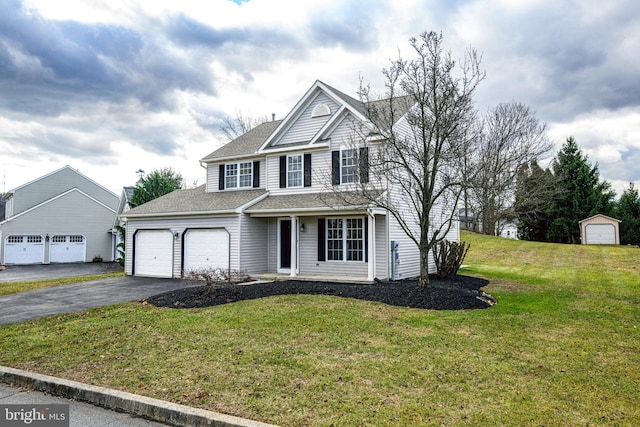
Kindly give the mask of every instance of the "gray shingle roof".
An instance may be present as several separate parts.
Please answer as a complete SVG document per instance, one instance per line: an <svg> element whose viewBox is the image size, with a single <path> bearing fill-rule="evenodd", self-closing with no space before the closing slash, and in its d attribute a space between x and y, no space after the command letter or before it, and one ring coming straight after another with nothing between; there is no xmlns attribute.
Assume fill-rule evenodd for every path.
<svg viewBox="0 0 640 427"><path fill-rule="evenodd" d="M271 212L275 213L289 211L293 213L301 211L312 210L318 210L327 211L351 209L361 209L366 208L370 203L370 201L357 192L346 192L339 194L328 192L322 193L315 193L284 195L271 195L251 206L244 211L248 213L266 213ZM376 192L374 197L378 197L382 193Z"/></svg>
<svg viewBox="0 0 640 427"><path fill-rule="evenodd" d="M234 157L245 156L255 154L267 139L283 120L276 120L274 121L264 122L242 135L219 148L202 159L203 162L214 161Z"/></svg>
<svg viewBox="0 0 640 427"><path fill-rule="evenodd" d="M176 190L168 194L132 209L125 213L124 217L149 216L167 216L188 214L209 213L220 213L231 212L265 194L265 189L228 191L216 192L206 192L204 184L194 189Z"/></svg>

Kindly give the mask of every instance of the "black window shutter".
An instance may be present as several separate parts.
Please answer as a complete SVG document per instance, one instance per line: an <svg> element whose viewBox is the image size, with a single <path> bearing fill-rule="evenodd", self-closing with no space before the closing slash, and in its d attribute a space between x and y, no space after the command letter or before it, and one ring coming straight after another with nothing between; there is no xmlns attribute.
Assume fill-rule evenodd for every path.
<svg viewBox="0 0 640 427"><path fill-rule="evenodd" d="M318 218L318 261L326 261L325 252L325 218Z"/></svg>
<svg viewBox="0 0 640 427"><path fill-rule="evenodd" d="M286 161L288 159L284 155L279 157L279 175L280 179L279 186L281 188L286 188Z"/></svg>
<svg viewBox="0 0 640 427"><path fill-rule="evenodd" d="M369 164L368 147L364 147L359 149L359 165L360 183L369 183Z"/></svg>
<svg viewBox="0 0 640 427"><path fill-rule="evenodd" d="M368 217L365 217L364 220L364 261L367 262L369 261L368 258Z"/></svg>
<svg viewBox="0 0 640 427"><path fill-rule="evenodd" d="M311 165L311 155L310 153L306 153L305 155L304 153L304 187L311 187L312 183L311 170L312 172Z"/></svg>
<svg viewBox="0 0 640 427"><path fill-rule="evenodd" d="M223 164L219 166L219 190L224 190L225 186L225 165Z"/></svg>
<svg viewBox="0 0 640 427"><path fill-rule="evenodd" d="M340 151L332 151L332 185L339 185L340 183Z"/></svg>
<svg viewBox="0 0 640 427"><path fill-rule="evenodd" d="M253 188L257 188L260 187L260 161L254 161L253 164Z"/></svg>

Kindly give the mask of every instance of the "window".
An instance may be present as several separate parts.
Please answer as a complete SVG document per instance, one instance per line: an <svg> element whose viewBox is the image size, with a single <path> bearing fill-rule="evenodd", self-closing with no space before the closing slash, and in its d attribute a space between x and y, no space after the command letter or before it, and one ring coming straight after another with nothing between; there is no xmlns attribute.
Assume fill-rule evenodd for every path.
<svg viewBox="0 0 640 427"><path fill-rule="evenodd" d="M55 235L52 239L52 243L65 243L66 241L66 236Z"/></svg>
<svg viewBox="0 0 640 427"><path fill-rule="evenodd" d="M341 184L349 183L353 183L357 181L357 168L358 164L357 157L357 150L353 149L346 150L341 150Z"/></svg>
<svg viewBox="0 0 640 427"><path fill-rule="evenodd" d="M31 236L27 236L27 243L42 243L42 236L34 235L29 235Z"/></svg>
<svg viewBox="0 0 640 427"><path fill-rule="evenodd" d="M23 241L23 236L19 236L13 235L7 237L7 243L11 244L15 244L22 243Z"/></svg>
<svg viewBox="0 0 640 427"><path fill-rule="evenodd" d="M70 237L70 242L73 243L83 243L84 241L84 239L82 235L73 235L68 237Z"/></svg>
<svg viewBox="0 0 640 427"><path fill-rule="evenodd" d="M303 181L303 159L302 155L291 155L287 157L287 187L302 187Z"/></svg>
<svg viewBox="0 0 640 427"><path fill-rule="evenodd" d="M327 255L326 259L330 261L365 261L365 222L364 218L333 218L326 221L326 241Z"/></svg>
<svg viewBox="0 0 640 427"><path fill-rule="evenodd" d="M369 173L368 166L369 160L367 147L356 149L346 149L332 152L332 185L356 183L367 183L369 180Z"/></svg>
<svg viewBox="0 0 640 427"><path fill-rule="evenodd" d="M237 188L245 188L252 187L253 183L252 162L245 162L241 163L225 164L224 184L224 188L230 189Z"/></svg>

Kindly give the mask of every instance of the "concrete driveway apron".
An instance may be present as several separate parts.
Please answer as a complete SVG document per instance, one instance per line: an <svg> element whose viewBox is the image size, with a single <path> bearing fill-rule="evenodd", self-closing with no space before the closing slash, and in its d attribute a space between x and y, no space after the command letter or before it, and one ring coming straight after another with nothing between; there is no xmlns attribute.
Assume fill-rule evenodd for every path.
<svg viewBox="0 0 640 427"><path fill-rule="evenodd" d="M200 282L181 280L123 276L61 286L8 295L0 297L0 324L15 323L58 314L80 311L85 309L110 305L122 302L133 301L166 292L192 286L201 286Z"/></svg>

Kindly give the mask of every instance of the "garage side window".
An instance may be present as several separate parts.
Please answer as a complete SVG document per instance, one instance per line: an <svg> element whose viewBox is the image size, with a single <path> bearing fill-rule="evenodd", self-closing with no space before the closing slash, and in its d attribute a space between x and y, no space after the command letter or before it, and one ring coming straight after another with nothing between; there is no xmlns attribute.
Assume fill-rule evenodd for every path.
<svg viewBox="0 0 640 427"><path fill-rule="evenodd" d="M58 235L52 237L52 243L65 243L66 241L66 236L62 236Z"/></svg>
<svg viewBox="0 0 640 427"><path fill-rule="evenodd" d="M27 236L27 243L42 243L42 236L36 235L29 235L31 236Z"/></svg>
<svg viewBox="0 0 640 427"><path fill-rule="evenodd" d="M12 244L18 244L23 242L23 236L18 236L12 235L7 237L7 243Z"/></svg>
<svg viewBox="0 0 640 427"><path fill-rule="evenodd" d="M84 239L82 235L73 235L71 236L70 237L70 243L83 243L84 241Z"/></svg>

